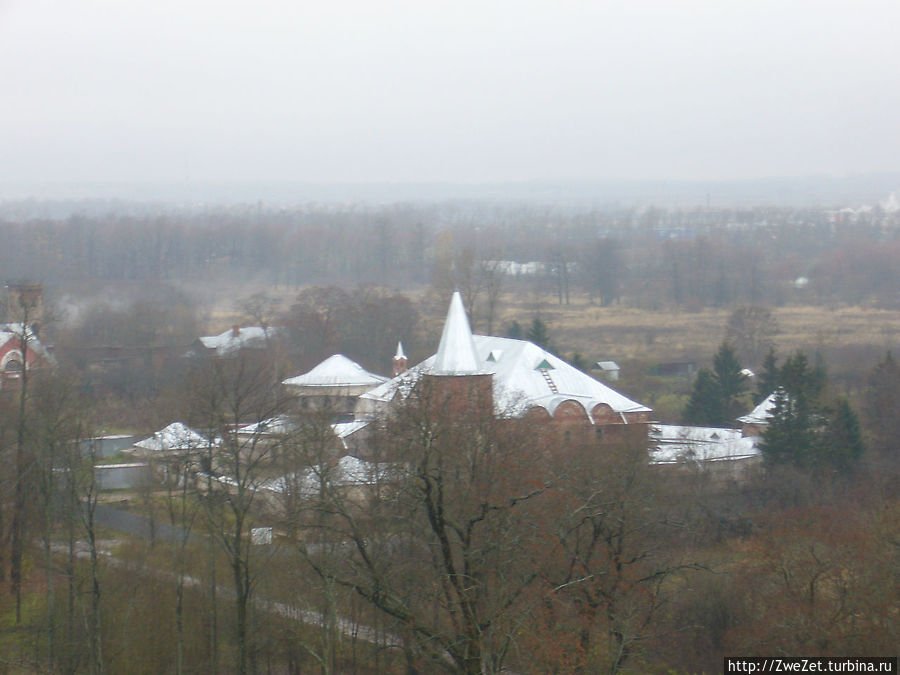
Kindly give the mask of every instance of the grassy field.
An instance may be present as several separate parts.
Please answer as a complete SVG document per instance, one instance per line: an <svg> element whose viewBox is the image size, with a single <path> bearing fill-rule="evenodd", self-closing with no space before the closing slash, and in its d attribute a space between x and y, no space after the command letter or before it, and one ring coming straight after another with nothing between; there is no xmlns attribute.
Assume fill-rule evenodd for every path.
<svg viewBox="0 0 900 675"><path fill-rule="evenodd" d="M573 298L569 306L547 305L535 310L533 303L517 302L511 296L505 306L505 321L516 319L524 325L538 314L548 325L554 342L562 353L577 351L589 359L637 360L654 362L709 359L725 336L725 327L732 309L708 309L695 313L676 310L652 311L621 306L601 307L581 298ZM830 309L822 307L798 306L773 309L779 330L774 338L780 353L785 354L798 349L810 351L851 346L871 346L880 351L897 347L897 337L900 333L900 312L853 307Z"/></svg>
<svg viewBox="0 0 900 675"><path fill-rule="evenodd" d="M511 321L516 320L526 329L534 317L539 316L548 326L554 345L563 355L578 351L588 360L635 360L652 363L669 361L694 360L701 362L710 358L725 336L725 327L732 308L712 309L692 312L676 309L654 311L619 305L602 307L579 295L572 295L569 305L558 305L551 296L536 297L531 293L510 293L504 295L495 332L502 332ZM900 352L900 311L855 307L786 306L772 309L779 327L775 339L779 354L787 354L797 349L809 351L856 347L883 353L890 348ZM283 288L237 287L226 289L219 287L218 292L202 298L201 303L208 311L206 322L210 331L222 331L232 324L247 321L240 313L240 299L262 290L277 300L281 309L286 310L297 292ZM444 310L422 306L423 325L427 335L439 335ZM425 295L423 289L400 289L419 304ZM485 328L476 318L475 332Z"/></svg>

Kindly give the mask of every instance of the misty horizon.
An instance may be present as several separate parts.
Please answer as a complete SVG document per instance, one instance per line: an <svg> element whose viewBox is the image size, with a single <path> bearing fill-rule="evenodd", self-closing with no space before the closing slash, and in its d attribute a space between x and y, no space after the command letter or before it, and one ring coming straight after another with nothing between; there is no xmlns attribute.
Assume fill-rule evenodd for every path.
<svg viewBox="0 0 900 675"><path fill-rule="evenodd" d="M727 7L705 2L547 3L536 1L420 5L397 0L371 3L343 0L331 4L170 2L125 7L108 0L92 0L73 6L53 0L0 1L0 83L8 103L0 112L0 185L96 183L157 184L287 183L324 185L480 185L682 181L700 183L770 180L769 176L856 176L898 172L900 143L893 112L900 107L900 46L893 36L900 9L885 1L776 4L760 0Z"/></svg>

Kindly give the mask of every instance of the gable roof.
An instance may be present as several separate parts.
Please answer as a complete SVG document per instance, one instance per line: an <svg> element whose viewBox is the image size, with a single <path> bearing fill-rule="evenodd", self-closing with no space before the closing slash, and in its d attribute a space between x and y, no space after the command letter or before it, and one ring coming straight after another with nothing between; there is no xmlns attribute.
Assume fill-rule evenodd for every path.
<svg viewBox="0 0 900 675"><path fill-rule="evenodd" d="M34 332L31 327L25 326L21 323L6 323L0 325L0 348L13 340L17 340L20 342L23 335L26 339L29 351L47 359L52 363L56 363L52 356Z"/></svg>
<svg viewBox="0 0 900 675"><path fill-rule="evenodd" d="M737 421L747 424L768 424L772 411L775 406L776 391L772 393L768 396L760 403L748 414L737 418Z"/></svg>
<svg viewBox="0 0 900 675"><path fill-rule="evenodd" d="M251 326L236 329L232 328L218 335L199 337L200 341L206 349L215 350L217 355L222 356L246 347L264 347L266 339L277 334L279 329L272 327Z"/></svg>
<svg viewBox="0 0 900 675"><path fill-rule="evenodd" d="M370 386L375 387L388 380L388 378L368 372L357 363L340 354L336 354L323 361L307 373L284 380L283 384L291 386L316 387Z"/></svg>
<svg viewBox="0 0 900 675"><path fill-rule="evenodd" d="M192 451L208 447L210 443L208 439L197 432L191 429L181 422L175 422L156 432L149 438L136 442L134 447L157 453L162 453L174 451Z"/></svg>
<svg viewBox="0 0 900 675"><path fill-rule="evenodd" d="M758 437L742 437L741 431L733 429L700 427L658 424L651 427L650 432L651 449L650 456L650 464L671 464L689 461L706 462L740 460L760 457L760 451L757 445Z"/></svg>

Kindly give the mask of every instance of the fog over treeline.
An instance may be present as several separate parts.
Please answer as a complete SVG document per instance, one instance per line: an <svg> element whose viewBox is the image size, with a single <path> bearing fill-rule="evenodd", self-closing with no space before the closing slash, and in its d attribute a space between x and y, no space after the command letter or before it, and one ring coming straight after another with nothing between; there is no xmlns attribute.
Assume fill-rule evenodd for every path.
<svg viewBox="0 0 900 675"><path fill-rule="evenodd" d="M427 204L398 203L389 205L319 204L280 208L258 204L197 208L161 207L75 214L64 217L26 215L7 202L0 218L0 266L6 278L38 278L50 287L81 282L190 281L224 279L237 283L251 281L294 288L328 284L349 287L370 284L400 288L431 283L437 266L451 267L458 277L468 267L492 260L540 264L519 274L517 279L564 301L569 290L587 291L602 304L621 302L650 309L673 305L694 308L742 303L841 302L894 308L900 305L900 214L889 202L856 209L768 207L726 208L599 208L482 201L456 201Z"/></svg>

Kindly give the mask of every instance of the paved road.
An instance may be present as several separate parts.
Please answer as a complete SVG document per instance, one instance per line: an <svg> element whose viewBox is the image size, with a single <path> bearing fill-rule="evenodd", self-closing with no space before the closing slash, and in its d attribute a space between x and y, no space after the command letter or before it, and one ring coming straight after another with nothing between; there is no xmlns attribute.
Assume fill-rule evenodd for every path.
<svg viewBox="0 0 900 675"><path fill-rule="evenodd" d="M149 517L120 509L110 505L98 504L95 510L95 521L98 525L115 529L133 535L148 539L152 537L173 542L180 542L185 532L183 528L171 525L158 519L153 523ZM195 543L201 539L201 535L193 533L190 536L190 542Z"/></svg>

